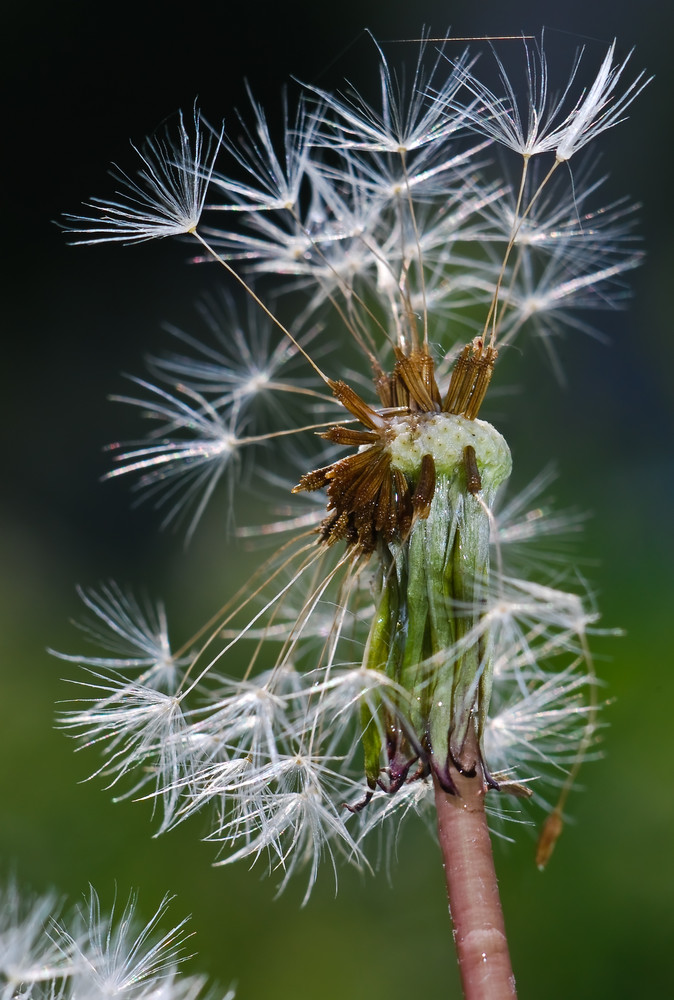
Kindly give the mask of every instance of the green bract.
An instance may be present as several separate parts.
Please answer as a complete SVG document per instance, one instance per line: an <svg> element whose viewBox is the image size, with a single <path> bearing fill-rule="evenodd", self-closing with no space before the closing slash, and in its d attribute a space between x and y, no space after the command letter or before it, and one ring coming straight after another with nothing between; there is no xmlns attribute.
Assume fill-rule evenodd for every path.
<svg viewBox="0 0 674 1000"><path fill-rule="evenodd" d="M380 780L382 735L387 746L391 785L404 781L412 764L421 759L424 770L432 767L443 784L452 787L449 766L471 770L477 762L466 739L474 717L480 750L489 703L492 678L490 640L478 627L489 570L490 509L499 486L509 478L512 455L504 438L489 422L440 413L396 418L390 432L391 464L414 483L420 478L423 456L432 456L436 470L435 491L426 517L416 517L407 539L388 543L384 551L377 608L366 649L365 662L369 668L383 671L409 695L397 715L384 711L384 720L365 719L366 772L371 788ZM475 466L479 475L479 483L473 481Z"/></svg>

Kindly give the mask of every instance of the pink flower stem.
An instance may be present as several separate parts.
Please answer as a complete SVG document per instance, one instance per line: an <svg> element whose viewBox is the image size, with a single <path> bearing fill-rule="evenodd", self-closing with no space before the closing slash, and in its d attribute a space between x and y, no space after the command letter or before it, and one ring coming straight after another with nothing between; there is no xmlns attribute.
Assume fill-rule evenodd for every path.
<svg viewBox="0 0 674 1000"><path fill-rule="evenodd" d="M473 778L452 769L451 777L457 788L458 795L447 794L435 781L435 793L439 839L444 864L455 943L465 1000L511 1000L516 997L515 981L510 960L504 922L485 811L486 786L479 767Z"/></svg>

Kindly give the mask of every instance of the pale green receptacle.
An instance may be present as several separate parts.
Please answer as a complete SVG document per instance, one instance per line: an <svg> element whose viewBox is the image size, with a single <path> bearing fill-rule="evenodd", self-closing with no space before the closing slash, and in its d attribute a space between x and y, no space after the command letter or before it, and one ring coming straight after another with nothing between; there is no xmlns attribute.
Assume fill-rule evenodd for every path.
<svg viewBox="0 0 674 1000"><path fill-rule="evenodd" d="M446 774L449 761L462 764L462 750L473 715L481 739L491 691L491 668L488 636L478 626L489 572L490 510L497 490L511 472L511 454L503 436L487 422L434 412L403 417L393 420L388 442L393 467L401 470L414 488L424 455L433 456L437 479L428 517L417 517L407 538L384 546L380 595L365 654L366 666L383 671L409 694L395 718L388 710L383 720L370 720L365 732L366 771L371 785L375 783L381 767L382 736L387 744L389 772L394 780L402 775L406 761L429 755L438 775ZM465 449L473 448L481 484L472 483Z"/></svg>

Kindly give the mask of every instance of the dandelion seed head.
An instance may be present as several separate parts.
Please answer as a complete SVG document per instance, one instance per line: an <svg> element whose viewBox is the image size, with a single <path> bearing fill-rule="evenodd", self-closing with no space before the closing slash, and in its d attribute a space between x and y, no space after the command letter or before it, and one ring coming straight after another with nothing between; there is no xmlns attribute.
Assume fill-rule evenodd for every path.
<svg viewBox="0 0 674 1000"><path fill-rule="evenodd" d="M373 102L350 87L337 95L309 86L293 109L284 96L280 144L263 108L250 96L252 120L221 142L226 165L213 168L217 139L204 139L198 119L191 139L181 119L178 142L150 140L137 182L126 179L126 201L100 202L100 218L80 218L87 242L195 233L205 255L245 288L264 321L240 318L227 299L201 304L207 338L170 327L174 349L149 359L152 380L133 378L134 392L120 398L151 424L145 439L111 447L114 465L106 479L132 475L140 496L154 498L167 525L189 515L189 537L222 479L230 484L230 508L243 465L264 502L282 490L311 495L311 507L286 506L266 528L239 532L247 540L263 536L277 548L237 595L174 656L162 607L142 604L114 586L84 595L93 620L84 629L107 655L68 657L89 669L78 700L61 723L84 745L99 744L107 781L162 808L161 831L208 809L220 863L265 860L284 886L301 865L308 867L308 896L323 858L366 867L362 838L409 815L430 813L434 783L453 795L456 776L480 769L491 799L557 786L565 797L597 733L596 682L587 640L598 622L593 600L552 536L577 531L583 517L575 510L555 513L541 494L551 479L545 472L510 502L497 497L511 472L511 454L502 434L479 416L502 348L538 337L555 361L554 342L568 329L594 333L583 311L622 305L627 274L642 261L633 230L633 206L621 199L595 207L602 182L580 158L573 174L557 168L620 119L647 81L642 73L625 86L626 65L611 46L589 88L581 89L581 55L557 94L542 41L534 46L524 39L525 85L521 92L497 55L501 94L484 85L468 52L452 62L441 53L406 79L379 50L380 96ZM493 141L518 153L519 179L492 159ZM335 310L349 346L322 324L328 308ZM550 552L528 554L536 539L546 539ZM279 278L294 298L280 298Z"/></svg>

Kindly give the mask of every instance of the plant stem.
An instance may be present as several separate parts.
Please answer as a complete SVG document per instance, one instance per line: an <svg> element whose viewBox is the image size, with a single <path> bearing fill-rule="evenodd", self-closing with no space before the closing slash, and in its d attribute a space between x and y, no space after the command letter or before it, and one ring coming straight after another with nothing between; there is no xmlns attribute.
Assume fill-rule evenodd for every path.
<svg viewBox="0 0 674 1000"><path fill-rule="evenodd" d="M452 769L451 777L457 787L458 795L447 794L435 781L435 793L439 839L444 865L455 944L464 993L466 1000L511 1000L516 997L515 982L511 964L485 812L486 787L479 765L473 778Z"/></svg>

